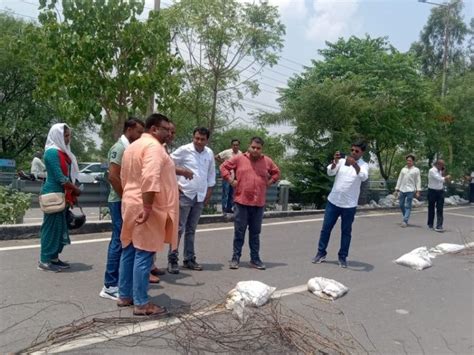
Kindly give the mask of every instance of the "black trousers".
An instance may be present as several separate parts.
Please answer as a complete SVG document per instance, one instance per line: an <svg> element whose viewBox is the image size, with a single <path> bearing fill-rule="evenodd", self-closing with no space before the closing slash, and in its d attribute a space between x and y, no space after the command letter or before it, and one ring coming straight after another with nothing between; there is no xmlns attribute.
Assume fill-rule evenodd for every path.
<svg viewBox="0 0 474 355"><path fill-rule="evenodd" d="M443 218L444 196L444 190L440 190L428 189L428 223L427 221L428 227L432 228L434 225L435 207L436 209L436 217L437 219L436 228L442 228L443 224Z"/></svg>

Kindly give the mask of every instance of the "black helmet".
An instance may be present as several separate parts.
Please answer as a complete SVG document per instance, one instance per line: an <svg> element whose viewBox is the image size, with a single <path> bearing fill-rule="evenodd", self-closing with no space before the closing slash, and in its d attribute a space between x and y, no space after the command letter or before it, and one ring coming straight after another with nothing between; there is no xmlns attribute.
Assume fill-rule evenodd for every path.
<svg viewBox="0 0 474 355"><path fill-rule="evenodd" d="M86 217L81 208L81 213L79 214L75 214L68 208L66 211L66 220L68 228L69 229L77 229L81 227L85 224L86 220Z"/></svg>

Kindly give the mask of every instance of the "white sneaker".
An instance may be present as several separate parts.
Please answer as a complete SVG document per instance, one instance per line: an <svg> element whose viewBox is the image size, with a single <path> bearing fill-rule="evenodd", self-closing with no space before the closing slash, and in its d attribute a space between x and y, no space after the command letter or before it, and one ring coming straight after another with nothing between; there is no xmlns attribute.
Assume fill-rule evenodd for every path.
<svg viewBox="0 0 474 355"><path fill-rule="evenodd" d="M118 287L110 286L111 287L106 287L104 286L101 291L99 295L100 297L113 300L118 300L118 291L119 291Z"/></svg>
<svg viewBox="0 0 474 355"><path fill-rule="evenodd" d="M443 227L438 227L440 228L436 227L434 230L437 232L444 232L445 231Z"/></svg>
<svg viewBox="0 0 474 355"><path fill-rule="evenodd" d="M406 222L402 222L401 225L402 228L406 228L407 227L407 223Z"/></svg>

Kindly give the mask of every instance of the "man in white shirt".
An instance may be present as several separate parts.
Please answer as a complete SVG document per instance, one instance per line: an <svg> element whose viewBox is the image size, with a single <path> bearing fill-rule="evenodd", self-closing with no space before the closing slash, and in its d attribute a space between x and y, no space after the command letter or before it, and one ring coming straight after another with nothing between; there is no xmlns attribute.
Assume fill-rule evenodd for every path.
<svg viewBox="0 0 474 355"><path fill-rule="evenodd" d="M222 211L224 214L229 213L233 213L233 189L229 182L223 179L222 182ZM222 151L215 156L216 161L221 164L225 161L230 159L233 157L242 153L240 150L240 141L237 139L232 139L231 144L231 148Z"/></svg>
<svg viewBox="0 0 474 355"><path fill-rule="evenodd" d="M411 212L413 197L419 198L421 189L421 178L419 169L414 166L415 156L409 153L406 157L407 166L401 169L396 185L395 190L399 195L399 202L402 213L403 220L400 226L404 228L408 226L408 222Z"/></svg>
<svg viewBox="0 0 474 355"><path fill-rule="evenodd" d="M318 252L311 262L316 263L320 263L326 260L326 251L329 241L331 232L339 217L341 217L341 244L338 255L339 266L343 268L347 268L347 263L346 259L348 255L351 239L352 224L354 220L360 192L360 187L362 182L368 180L368 164L363 161L362 157L366 149L366 144L362 142L357 142L351 145L351 155L345 158L341 158L341 153L337 151L332 162L327 168L327 172L329 176L336 176L332 190L328 197L323 224L318 245Z"/></svg>
<svg viewBox="0 0 474 355"><path fill-rule="evenodd" d="M434 224L435 206L436 208L436 217L437 221L435 231L440 232L444 232L443 225L444 192L444 183L449 182L451 178L450 175L445 176L445 164L444 160L438 159L429 171L428 176L428 228L433 229Z"/></svg>
<svg viewBox="0 0 474 355"><path fill-rule="evenodd" d="M46 177L46 168L44 164L41 159L42 155L42 153L38 151L35 154L31 164L31 168L30 173L37 179L45 179Z"/></svg>
<svg viewBox="0 0 474 355"><path fill-rule="evenodd" d="M216 177L214 155L211 149L206 146L207 145L210 133L207 128L201 127L193 130L193 142L182 146L177 149L171 154L176 166L189 169L193 172L193 178L190 180L183 176L178 176L178 183L180 191L179 227L178 234L178 246L176 250L170 250L168 257L168 273L179 274L178 257L178 250L181 237L184 233L183 267L193 270L202 270L202 266L196 262L194 243L196 228L203 209L204 205L208 203L212 194L212 189L216 182Z"/></svg>

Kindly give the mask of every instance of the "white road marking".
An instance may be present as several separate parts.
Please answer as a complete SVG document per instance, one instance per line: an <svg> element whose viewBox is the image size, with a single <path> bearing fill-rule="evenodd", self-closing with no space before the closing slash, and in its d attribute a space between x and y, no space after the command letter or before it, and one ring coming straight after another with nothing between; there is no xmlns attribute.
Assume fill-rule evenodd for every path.
<svg viewBox="0 0 474 355"><path fill-rule="evenodd" d="M167 319L141 322L140 323L104 330L102 334L97 334L81 337L71 341L57 344L46 347L31 354L39 354L60 353L104 342L115 339L129 336L174 325L180 324L182 321L180 318L172 317ZM182 316L183 319L198 317L204 317L223 312L231 312L220 306L212 306L189 315ZM298 293L307 291L307 285L305 284L285 289L275 291L271 298L276 299Z"/></svg>
<svg viewBox="0 0 474 355"><path fill-rule="evenodd" d="M323 217L317 218L300 220L296 220L276 222L264 223L263 222L262 227L274 226L291 224L306 223L318 222L323 220ZM5 251L9 251L30 249L39 248L41 244L31 244L33 245L14 246L8 247L4 247L0 248L0 252ZM370 213L363 215L356 215L355 219L360 218L367 218L384 216L395 215L401 214L399 212L386 212L384 213ZM72 245L81 244L85 244L102 242L106 242L110 241L110 238L99 238L95 239L91 239L71 242ZM219 227L213 228L199 229L195 232L199 233L228 230L233 230L235 226L229 226L225 227ZM461 209L466 207L455 207L448 209L450 210ZM413 211L412 213L419 213L424 211ZM360 212L364 212L363 210Z"/></svg>
<svg viewBox="0 0 474 355"><path fill-rule="evenodd" d="M474 215L468 215L456 213L448 212L446 212L443 214L458 216L470 218L474 218Z"/></svg>

